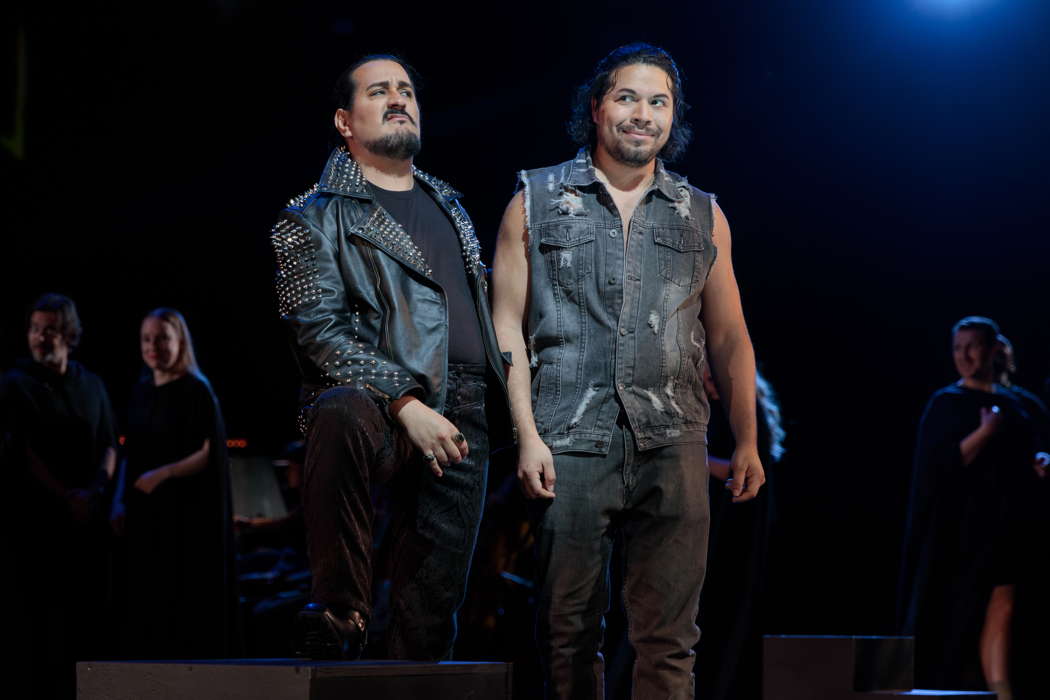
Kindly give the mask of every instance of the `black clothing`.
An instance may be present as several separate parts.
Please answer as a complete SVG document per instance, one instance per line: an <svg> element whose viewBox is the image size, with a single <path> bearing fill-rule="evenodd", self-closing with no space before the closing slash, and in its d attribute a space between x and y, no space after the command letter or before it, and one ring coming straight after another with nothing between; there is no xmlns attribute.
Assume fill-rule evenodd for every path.
<svg viewBox="0 0 1050 700"><path fill-rule="evenodd" d="M407 191L390 191L371 185L372 189L379 204L406 230L433 269L433 278L445 291L448 304L448 363L484 365L485 355L474 300L463 272L463 260L458 238L449 218L423 188L416 186Z"/></svg>
<svg viewBox="0 0 1050 700"><path fill-rule="evenodd" d="M113 653L108 618L111 613L111 541L108 523L108 476L101 468L106 449L117 447L109 399L102 380L72 360L63 376L33 361L23 361L0 380L0 424L7 435L3 466L9 491L10 543L17 565L12 573L16 591L8 635L16 641L11 667L24 669L31 680L30 697L72 697L75 688L74 661L103 658ZM68 493L76 489L90 490L90 510L86 520L74 517L68 495L64 497L45 487L30 471L30 449Z"/></svg>
<svg viewBox="0 0 1050 700"><path fill-rule="evenodd" d="M404 522L396 527L391 619L386 650L392 657L431 660L448 658L455 635L455 614L461 604L485 494L488 444L509 439L509 416L504 368L489 310L488 285L473 227L458 201L460 194L441 181L414 170L417 194L399 203L397 193L380 194L394 212L378 204L375 191L344 148L331 155L319 185L284 209L272 237L278 263L277 288L281 315L293 331L304 384L301 426L308 437L303 492L309 554L313 578L312 599L343 618L353 609L367 617L372 613L374 487L395 478ZM390 401L412 393L428 407L445 415L467 438L470 457L435 478L389 412ZM469 371L450 362L453 332L478 345L481 363ZM458 237L451 246L446 225L450 219Z"/></svg>
<svg viewBox="0 0 1050 700"><path fill-rule="evenodd" d="M206 379L191 373L158 387L147 376L134 389L129 410L124 493L128 565L127 624L128 643L125 652L141 658L215 658L231 654L234 607L232 572L232 527L225 429L217 401ZM168 478L147 495L133 486L144 472L184 459L201 448L205 440L210 441L206 467L192 475Z"/></svg>
<svg viewBox="0 0 1050 700"><path fill-rule="evenodd" d="M1050 587L1050 476L1038 480L1027 493L1028 506L1022 514L1018 528L1022 545L1018 548L1021 552L1014 595L1010 653L1011 686L1016 700L1041 699L1050 697L1050 681L1045 668L1046 629L1050 629L1050 596L1046 595ZM1015 395L1032 420L1036 432L1037 448L1042 451L1050 451L1050 415L1044 402L1034 394L1013 384L1007 389Z"/></svg>
<svg viewBox="0 0 1050 700"><path fill-rule="evenodd" d="M303 493L313 582L313 599L344 619L353 609L371 623L373 612L373 493L389 485L396 511L385 554L392 569L390 597L391 618L387 629L386 650L391 659L448 660L456 634L455 616L465 597L466 581L486 494L488 439L485 418L484 367L452 366L449 371L447 404L443 413L465 436L470 452L462 462L443 467L443 476L436 477L402 430L366 392L341 386L324 392L311 406Z"/></svg>
<svg viewBox="0 0 1050 700"><path fill-rule="evenodd" d="M698 623L701 629L701 639L696 648L696 695L707 700L760 700L762 692L762 636L761 619L769 532L773 518L775 460L771 451L771 434L763 405L760 401L756 406L758 451L766 476L766 482L755 498L747 502L734 504L724 482L711 476L709 487L711 519L708 555L708 571L700 601ZM722 409L713 402L708 430L710 455L730 459L736 446L729 423Z"/></svg>
<svg viewBox="0 0 1050 700"><path fill-rule="evenodd" d="M17 453L24 454L25 448L30 448L47 467L50 473L69 489L90 487L95 481L106 449L117 446L111 406L105 387L100 379L77 362L69 361L65 375L61 375L31 360L23 360L5 376L0 384L0 416L11 431ZM45 495L35 491L36 496L49 500Z"/></svg>
<svg viewBox="0 0 1050 700"><path fill-rule="evenodd" d="M430 263L401 225L378 206L360 168L343 147L332 152L319 183L307 193L292 200L281 214L271 236L278 264L276 283L280 314L294 333L295 349L302 375L304 404L330 386L345 385L366 390L385 403L411 392L436 412L444 408L448 347L448 303L443 289L434 279ZM502 358L491 319L486 275L472 223L459 202L461 194L445 183L415 169L415 178L452 220L456 228L482 334L490 390L501 390L504 398L490 403L489 425L495 445L509 441L509 415Z"/></svg>
<svg viewBox="0 0 1050 700"><path fill-rule="evenodd" d="M1013 394L998 386L992 393L951 385L935 393L928 403L918 433L898 601L901 605L899 620L903 633L916 635L916 686L926 688L963 689L984 687L979 658L979 638L992 588L997 585L1016 583L1024 551L1022 521L1032 508L1028 500L1036 481L1032 466L1037 444L1032 422ZM1002 424L969 465L963 465L960 442L980 425L980 408L999 406Z"/></svg>
<svg viewBox="0 0 1050 700"><path fill-rule="evenodd" d="M1012 385L1003 388L1014 396L1031 420L1036 436L1036 443L1037 449L1044 451L1050 450L1050 412L1043 400L1033 393L1017 385Z"/></svg>

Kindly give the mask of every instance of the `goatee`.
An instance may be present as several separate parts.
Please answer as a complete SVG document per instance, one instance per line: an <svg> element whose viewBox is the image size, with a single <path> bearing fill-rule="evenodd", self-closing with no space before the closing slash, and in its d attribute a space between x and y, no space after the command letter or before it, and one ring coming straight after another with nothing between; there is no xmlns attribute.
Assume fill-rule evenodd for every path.
<svg viewBox="0 0 1050 700"><path fill-rule="evenodd" d="M644 166L650 163L656 156L655 151L635 148L626 148L618 145L608 150L611 157L621 164L636 167Z"/></svg>
<svg viewBox="0 0 1050 700"><path fill-rule="evenodd" d="M375 140L364 143L365 148L376 155L396 160L407 160L415 156L421 150L421 141L419 135L409 130L400 130L394 133L387 134Z"/></svg>
<svg viewBox="0 0 1050 700"><path fill-rule="evenodd" d="M633 146L626 142L623 127L616 129L622 137L612 141L607 148L609 154L613 159L622 164L634 167L639 167L647 165L656 158L660 149L654 144L648 147L642 146ZM658 130L647 130L647 132L654 137L654 141L658 141L662 132Z"/></svg>

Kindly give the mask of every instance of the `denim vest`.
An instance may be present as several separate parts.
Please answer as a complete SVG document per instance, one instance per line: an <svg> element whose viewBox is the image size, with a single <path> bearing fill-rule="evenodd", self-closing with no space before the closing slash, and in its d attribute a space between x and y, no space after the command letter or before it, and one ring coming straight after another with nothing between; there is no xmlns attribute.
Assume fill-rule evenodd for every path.
<svg viewBox="0 0 1050 700"><path fill-rule="evenodd" d="M555 453L573 451L606 454L621 404L640 450L679 443L705 442L709 408L701 380L706 335L700 319L702 290L717 253L712 238L714 197L690 186L684 177L668 172L658 160L654 180L634 212L625 255L623 223L609 193L596 176L589 153L583 148L575 159L553 167L521 172L529 234L530 292L526 337L532 376L532 403L539 434Z"/></svg>

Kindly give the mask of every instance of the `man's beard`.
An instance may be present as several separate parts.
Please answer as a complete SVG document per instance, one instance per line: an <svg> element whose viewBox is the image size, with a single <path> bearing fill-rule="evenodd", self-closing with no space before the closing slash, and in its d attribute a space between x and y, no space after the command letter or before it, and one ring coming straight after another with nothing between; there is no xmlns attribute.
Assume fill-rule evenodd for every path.
<svg viewBox="0 0 1050 700"><path fill-rule="evenodd" d="M614 139L607 147L608 154L616 161L624 165L639 167L647 165L657 156L660 149L656 144L659 140L660 133L654 134L654 144L649 147L629 145L626 141L626 136L621 133L622 138Z"/></svg>
<svg viewBox="0 0 1050 700"><path fill-rule="evenodd" d="M38 364L49 366L58 364L59 360L59 356L54 346L31 346L30 351L32 359Z"/></svg>
<svg viewBox="0 0 1050 700"><path fill-rule="evenodd" d="M393 133L389 133L373 141L364 142L364 147L373 154L395 160L407 160L415 156L421 150L421 141L418 134L408 129L402 129Z"/></svg>

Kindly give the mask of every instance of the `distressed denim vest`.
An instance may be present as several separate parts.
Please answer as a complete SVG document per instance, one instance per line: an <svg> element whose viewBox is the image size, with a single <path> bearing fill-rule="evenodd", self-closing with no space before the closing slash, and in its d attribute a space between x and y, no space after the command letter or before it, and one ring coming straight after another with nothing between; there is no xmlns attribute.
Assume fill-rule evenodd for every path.
<svg viewBox="0 0 1050 700"><path fill-rule="evenodd" d="M588 150L582 149L575 159L553 167L521 172L529 237L530 291L526 338L532 377L532 403L539 434L555 453L572 451L608 454L610 437L622 406L640 450L679 443L705 442L709 408L701 380L706 335L700 319L702 290L716 255L712 237L714 197L690 186L684 178L670 172L657 160L655 179L634 212L625 251L624 226L611 196L596 176Z"/></svg>

